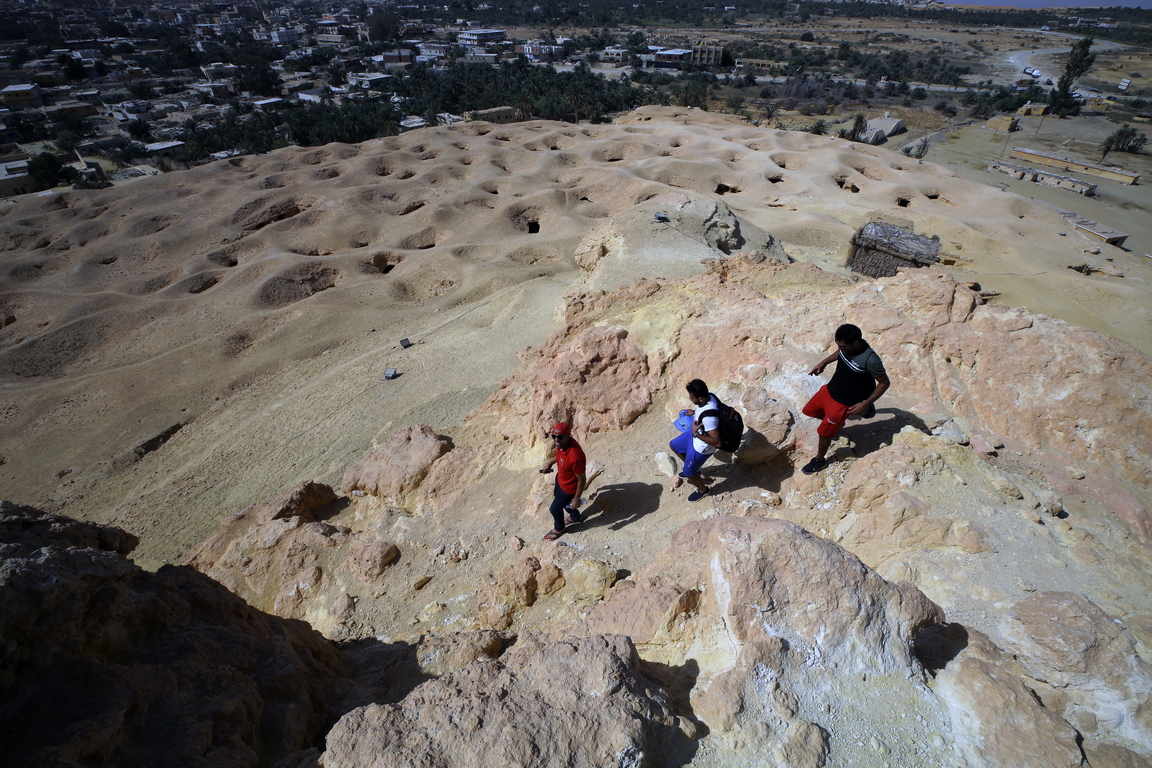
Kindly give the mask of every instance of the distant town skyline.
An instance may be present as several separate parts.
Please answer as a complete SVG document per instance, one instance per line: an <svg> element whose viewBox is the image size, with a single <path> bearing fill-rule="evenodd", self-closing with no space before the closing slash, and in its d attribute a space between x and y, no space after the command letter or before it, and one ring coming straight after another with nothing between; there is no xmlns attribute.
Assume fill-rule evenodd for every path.
<svg viewBox="0 0 1152 768"><path fill-rule="evenodd" d="M1066 0L952 0L951 5L975 6L1002 8L1015 8L1031 10L1080 7L1085 8L1104 8L1115 7L1152 9L1152 0L1106 0L1106 2L1088 3L1070 3Z"/></svg>

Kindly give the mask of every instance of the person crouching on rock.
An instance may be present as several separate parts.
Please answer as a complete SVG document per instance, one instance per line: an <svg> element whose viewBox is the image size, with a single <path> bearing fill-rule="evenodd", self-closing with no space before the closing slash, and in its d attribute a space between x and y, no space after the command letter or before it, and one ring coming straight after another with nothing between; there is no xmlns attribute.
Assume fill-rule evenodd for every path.
<svg viewBox="0 0 1152 768"><path fill-rule="evenodd" d="M554 488L554 496L550 509L554 524L553 529L544 536L544 540L555 540L565 532L567 526L581 523L585 520L578 510L581 504L581 496L587 485L586 470L586 457L579 443L572 437L569 423L559 422L553 426L550 435L555 445L555 455L538 471L545 474L551 472L554 465L558 468Z"/></svg>
<svg viewBox="0 0 1152 768"><path fill-rule="evenodd" d="M804 415L822 420L817 428L818 442L817 455L800 470L805 474L812 475L827 467L826 454L833 440L839 433L846 418L853 416L868 418L875 414L874 403L891 385L879 355L864 341L860 328L851 324L843 324L836 330L834 338L838 350L812 368L808 375L821 375L829 363L838 361L832 379L817 392L801 410Z"/></svg>
<svg viewBox="0 0 1152 768"><path fill-rule="evenodd" d="M700 468L721 444L719 428L719 403L702 380L694 379L686 385L689 399L696 407L691 427L680 434L669 443L669 448L684 462L674 487L678 487L686 479L696 490L688 496L688 500L695 503L709 493L710 489L699 475ZM710 410L711 414L702 416Z"/></svg>

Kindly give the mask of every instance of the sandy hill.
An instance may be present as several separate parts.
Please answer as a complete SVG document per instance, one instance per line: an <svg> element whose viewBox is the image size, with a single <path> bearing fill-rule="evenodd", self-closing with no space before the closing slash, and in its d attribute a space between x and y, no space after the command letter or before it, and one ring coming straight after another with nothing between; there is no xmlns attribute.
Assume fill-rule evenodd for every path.
<svg viewBox="0 0 1152 768"><path fill-rule="evenodd" d="M123 528L141 537L134 559L146 567L187 560L262 611L305 620L332 640L377 640L323 671L349 681L335 701L303 705L322 765L451 764L452 754L496 754L509 764L884 765L1141 765L1152 754L1149 472L1152 441L1147 277L1141 264L1119 277L1066 269L1102 258L1050 209L880 149L684 110L646 107L609 126L463 124L349 147L281 150L100 192L70 192L21 202L5 214L0 497ZM820 382L805 372L830 349L832 329L845 319L861 325L894 376L876 419L848 426L829 471L808 478L795 470L813 450L813 426L798 410ZM744 413L751 431L736 460L713 464L718 493L695 505L670 486L666 443L688 378L700 376ZM596 467L587 526L544 544L550 479L532 471L545 457L544 428L569 417ZM843 269L853 231L875 217L939 236L950 266L869 281ZM510 740L500 735L546 704L580 725L543 727ZM601 691L605 719L592 720L581 697L549 701L557 689ZM387 656L392 682L366 679L375 653ZM263 733L276 755L309 745ZM147 579L121 564L102 569L100 578ZM119 558L132 548L118 539L100 557ZM431 712L459 713L428 725Z"/></svg>

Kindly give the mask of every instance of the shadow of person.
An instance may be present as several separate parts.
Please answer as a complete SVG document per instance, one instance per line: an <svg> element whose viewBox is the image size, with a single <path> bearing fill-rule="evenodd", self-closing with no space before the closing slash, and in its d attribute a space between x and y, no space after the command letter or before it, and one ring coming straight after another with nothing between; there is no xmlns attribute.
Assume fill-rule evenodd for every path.
<svg viewBox="0 0 1152 768"><path fill-rule="evenodd" d="M760 486L760 470L756 465L751 466L740 461L735 454L717 452L700 470L700 474L708 484L711 491L715 493L722 493L734 491L751 486Z"/></svg>
<svg viewBox="0 0 1152 768"><path fill-rule="evenodd" d="M649 484L638 482L625 482L602 486L596 489L590 502L583 512L585 516L584 529L607 525L613 530L620 530L629 524L658 509L663 488L660 484Z"/></svg>
<svg viewBox="0 0 1152 768"><path fill-rule="evenodd" d="M911 426L921 432L929 433L930 429L919 417L910 412L895 408L878 408L876 416L870 420L855 419L848 421L839 434L852 444L856 456L861 457L893 443L894 436L906 426Z"/></svg>

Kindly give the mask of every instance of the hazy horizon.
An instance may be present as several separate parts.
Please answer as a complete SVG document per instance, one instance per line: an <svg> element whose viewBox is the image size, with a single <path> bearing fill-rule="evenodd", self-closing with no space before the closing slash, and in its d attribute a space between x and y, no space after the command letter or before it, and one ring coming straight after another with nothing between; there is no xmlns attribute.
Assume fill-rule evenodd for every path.
<svg viewBox="0 0 1152 768"><path fill-rule="evenodd" d="M1017 8L1033 10L1052 8L1110 8L1115 7L1152 9L1152 0L1107 0L1095 3L1087 2L1071 3L1066 0L952 0L949 5L972 6L980 6L1006 8Z"/></svg>

